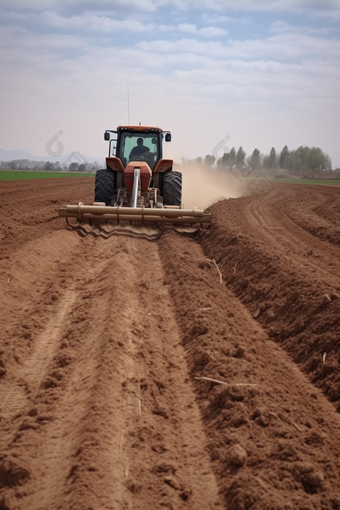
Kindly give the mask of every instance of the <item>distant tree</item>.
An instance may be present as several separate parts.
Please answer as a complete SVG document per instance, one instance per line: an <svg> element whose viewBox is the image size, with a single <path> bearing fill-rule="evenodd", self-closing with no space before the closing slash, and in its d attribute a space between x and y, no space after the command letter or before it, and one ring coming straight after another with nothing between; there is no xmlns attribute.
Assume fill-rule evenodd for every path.
<svg viewBox="0 0 340 510"><path fill-rule="evenodd" d="M255 148L252 154L249 159L249 164L253 169L257 169L259 168L261 163L260 152L259 150Z"/></svg>
<svg viewBox="0 0 340 510"><path fill-rule="evenodd" d="M22 170L27 170L29 167L29 160L27 159L18 159L20 160L16 160L17 169L18 168Z"/></svg>
<svg viewBox="0 0 340 510"><path fill-rule="evenodd" d="M83 163L79 165L78 170L80 172L86 172L87 168L87 167L86 163Z"/></svg>
<svg viewBox="0 0 340 510"><path fill-rule="evenodd" d="M223 168L223 157L225 153L224 153L222 157L217 160L216 163L217 167L222 168Z"/></svg>
<svg viewBox="0 0 340 510"><path fill-rule="evenodd" d="M235 165L236 161L236 150L233 146L229 154L229 161L228 165L230 169L231 168Z"/></svg>
<svg viewBox="0 0 340 510"><path fill-rule="evenodd" d="M275 148L273 147L270 152L268 161L269 169L275 169L277 166L277 156Z"/></svg>
<svg viewBox="0 0 340 510"><path fill-rule="evenodd" d="M229 168L229 169L233 167L235 163L236 155L236 151L234 147L228 153L224 153L222 157L218 160L217 165L222 168Z"/></svg>
<svg viewBox="0 0 340 510"><path fill-rule="evenodd" d="M201 157L197 157L196 159L196 163L198 166L202 166L203 162L203 158Z"/></svg>
<svg viewBox="0 0 340 510"><path fill-rule="evenodd" d="M47 161L44 165L44 171L53 171L54 169L54 163Z"/></svg>
<svg viewBox="0 0 340 510"><path fill-rule="evenodd" d="M264 155L262 159L262 167L265 169L270 169L270 156L268 155Z"/></svg>
<svg viewBox="0 0 340 510"><path fill-rule="evenodd" d="M76 172L78 169L79 165L80 164L76 162L72 162L72 164L71 162L68 168L68 171L72 172Z"/></svg>
<svg viewBox="0 0 340 510"><path fill-rule="evenodd" d="M93 162L95 163L87 163L86 170L89 172L94 172L103 167L102 166L102 165L97 163L97 161ZM182 166L186 166L184 165L182 164ZM176 164L179 166L181 165ZM188 161L187 159L186 162Z"/></svg>
<svg viewBox="0 0 340 510"><path fill-rule="evenodd" d="M279 159L279 165L281 168L285 168L286 160L288 158L289 154L289 150L287 145L285 145L280 154Z"/></svg>
<svg viewBox="0 0 340 510"><path fill-rule="evenodd" d="M317 173L323 171L331 170L332 168L331 161L328 155L323 152L319 147L314 147L310 148L306 146L301 146L294 150L289 152L284 157L284 168L295 174L302 175L310 172Z"/></svg>
<svg viewBox="0 0 340 510"><path fill-rule="evenodd" d="M228 161L230 157L230 153L224 153L222 157L218 160L217 161L217 166L222 168L226 168L228 165Z"/></svg>
<svg viewBox="0 0 340 510"><path fill-rule="evenodd" d="M59 162L41 161L37 161L25 159L15 160L4 162L3 160L0 164L0 168L16 170L35 171L39 171L43 170L48 171L57 171L61 170Z"/></svg>
<svg viewBox="0 0 340 510"><path fill-rule="evenodd" d="M286 156L284 160L284 167L285 169L291 171L289 172L293 174L296 173L301 173L303 170L303 162L301 159L301 152L300 154L296 151L294 150L289 152Z"/></svg>
<svg viewBox="0 0 340 510"><path fill-rule="evenodd" d="M331 160L328 155L323 152L319 147L313 147L309 149L308 160L308 166L311 170L319 172L327 170L331 170L332 168Z"/></svg>
<svg viewBox="0 0 340 510"><path fill-rule="evenodd" d="M204 159L204 165L209 168L211 168L214 164L216 159L215 156L211 155L206 155Z"/></svg>
<svg viewBox="0 0 340 510"><path fill-rule="evenodd" d="M291 156L292 156L289 162L290 170L295 170L299 172L299 173L303 173L309 169L309 160L308 162L310 149L306 146L300 146L299 148L291 152Z"/></svg>
<svg viewBox="0 0 340 510"><path fill-rule="evenodd" d="M16 170L17 168L17 161L15 160L11 160L13 161L9 161L8 164L8 168L12 170Z"/></svg>
<svg viewBox="0 0 340 510"><path fill-rule="evenodd" d="M242 147L240 146L236 154L235 161L237 167L242 169L245 164L245 158L246 154Z"/></svg>

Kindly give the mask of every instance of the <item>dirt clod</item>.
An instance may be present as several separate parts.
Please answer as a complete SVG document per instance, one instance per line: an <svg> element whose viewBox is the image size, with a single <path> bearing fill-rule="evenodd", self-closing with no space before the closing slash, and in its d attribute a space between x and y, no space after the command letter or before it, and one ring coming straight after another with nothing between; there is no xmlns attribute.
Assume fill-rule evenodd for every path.
<svg viewBox="0 0 340 510"><path fill-rule="evenodd" d="M244 448L240 445L239 444L235 444L228 451L226 460L231 464L237 467L240 467L244 465L246 461L247 457L247 453Z"/></svg>
<svg viewBox="0 0 340 510"><path fill-rule="evenodd" d="M7 487L13 487L21 484L31 476L29 470L22 465L16 460L8 458L4 458L0 463L0 488Z"/></svg>

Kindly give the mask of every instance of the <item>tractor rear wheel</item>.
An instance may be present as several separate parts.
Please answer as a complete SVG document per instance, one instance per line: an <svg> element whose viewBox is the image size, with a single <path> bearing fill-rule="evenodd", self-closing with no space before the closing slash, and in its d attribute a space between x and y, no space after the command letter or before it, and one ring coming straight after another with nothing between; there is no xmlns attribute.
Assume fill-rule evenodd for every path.
<svg viewBox="0 0 340 510"><path fill-rule="evenodd" d="M104 202L108 206L110 205L112 197L114 193L114 174L112 171L105 169L101 169L96 172L95 183L95 202Z"/></svg>
<svg viewBox="0 0 340 510"><path fill-rule="evenodd" d="M163 178L163 204L166 205L180 206L181 208L182 202L182 173L174 171L164 173Z"/></svg>

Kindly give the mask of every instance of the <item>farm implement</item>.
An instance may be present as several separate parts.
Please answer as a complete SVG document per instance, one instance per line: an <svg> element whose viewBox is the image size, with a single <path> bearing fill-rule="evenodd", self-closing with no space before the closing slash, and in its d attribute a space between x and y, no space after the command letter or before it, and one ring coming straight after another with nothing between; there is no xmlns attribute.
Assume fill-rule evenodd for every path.
<svg viewBox="0 0 340 510"><path fill-rule="evenodd" d="M121 226L127 222L136 222L144 224L180 224L197 228L203 224L210 222L210 215L201 210L195 209L182 209L182 173L173 170L173 160L163 158L163 141L171 142L171 133L156 127L140 126L119 126L116 131L107 130L104 135L104 139L109 142L109 154L106 160L106 169L96 171L95 186L95 195L93 205L85 205L81 202L77 205L68 205L59 210L59 217L74 218L80 222L105 222Z"/></svg>

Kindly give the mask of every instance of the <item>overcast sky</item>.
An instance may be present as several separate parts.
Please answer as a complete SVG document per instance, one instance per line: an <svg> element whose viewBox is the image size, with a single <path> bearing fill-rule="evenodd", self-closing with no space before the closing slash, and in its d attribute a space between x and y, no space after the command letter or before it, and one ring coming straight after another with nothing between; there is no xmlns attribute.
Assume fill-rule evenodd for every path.
<svg viewBox="0 0 340 510"><path fill-rule="evenodd" d="M286 143L291 150L303 145L319 146L330 155L334 166L340 166L340 0L168 0L0 0L0 58L1 116L0 147L10 150L20 148L41 156L46 155L46 145L57 132L66 152L79 151L86 156L106 156L107 143L103 141L103 131L128 122L127 85L130 97L130 122L158 126L173 133L173 142L167 145L166 155L177 160L211 154L218 145L218 156L227 148L243 146L248 155L256 148L267 154L273 145L279 152ZM222 140L229 137L223 149Z"/></svg>

